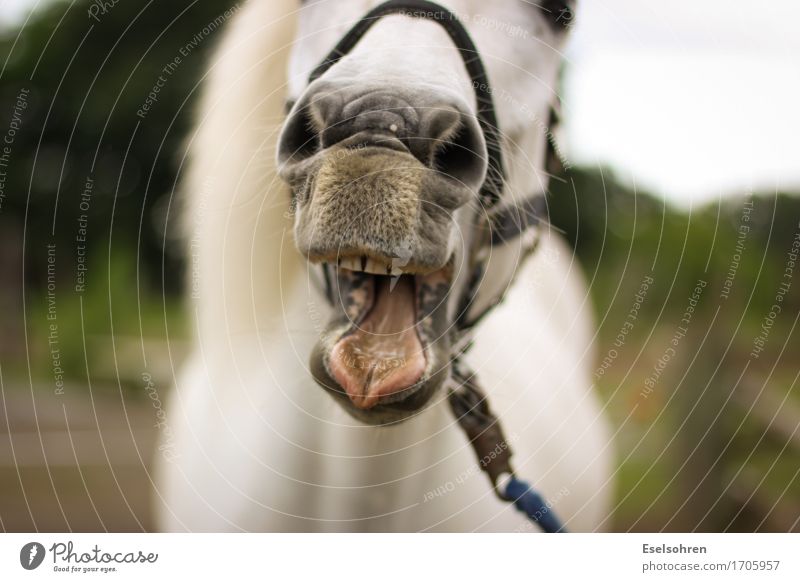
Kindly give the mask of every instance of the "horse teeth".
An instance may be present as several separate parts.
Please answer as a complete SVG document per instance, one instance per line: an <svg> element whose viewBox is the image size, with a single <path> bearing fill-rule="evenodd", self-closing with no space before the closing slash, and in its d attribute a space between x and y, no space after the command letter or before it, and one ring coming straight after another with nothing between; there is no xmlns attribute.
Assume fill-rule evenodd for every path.
<svg viewBox="0 0 800 582"><path fill-rule="evenodd" d="M359 272L363 269L360 268L360 261L355 258L343 257L338 259L339 268L347 269L355 272Z"/></svg>
<svg viewBox="0 0 800 582"><path fill-rule="evenodd" d="M365 271L372 274L381 275L385 273L386 269L384 264L374 259L369 258L367 261L364 270Z"/></svg>
<svg viewBox="0 0 800 582"><path fill-rule="evenodd" d="M391 274L393 268L384 262L364 256L358 257L338 257L337 264L339 268L347 269L356 272L364 272L377 275Z"/></svg>

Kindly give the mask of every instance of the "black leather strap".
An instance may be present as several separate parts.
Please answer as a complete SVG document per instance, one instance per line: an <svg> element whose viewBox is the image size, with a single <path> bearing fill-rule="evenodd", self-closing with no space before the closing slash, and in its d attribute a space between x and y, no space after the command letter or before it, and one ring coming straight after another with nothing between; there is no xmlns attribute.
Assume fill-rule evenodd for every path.
<svg viewBox="0 0 800 582"><path fill-rule="evenodd" d="M547 220L547 203L544 195L536 194L518 202L498 209L491 215L491 246L500 246L514 239L531 227Z"/></svg>

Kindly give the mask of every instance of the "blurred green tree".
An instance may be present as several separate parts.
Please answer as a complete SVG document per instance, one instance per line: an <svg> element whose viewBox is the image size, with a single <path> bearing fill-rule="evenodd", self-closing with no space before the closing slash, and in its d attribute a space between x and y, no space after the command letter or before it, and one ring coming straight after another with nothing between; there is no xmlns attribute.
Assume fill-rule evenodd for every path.
<svg viewBox="0 0 800 582"><path fill-rule="evenodd" d="M97 250L119 245L129 247L142 261L142 275L153 290L175 292L182 284L178 253L163 252L170 246L165 227L168 205L175 211L175 182L184 151L183 145L206 58L224 29L225 11L235 5L231 0L210 3L193 0L152 0L148 2L55 2L36 12L23 28L6 31L0 39L0 130L8 127L21 92L28 95L10 154L0 219L5 230L25 239L26 283L41 286L44 280L45 244L57 244L59 256L70 257L58 263L60 277L69 279L81 244L87 256L98 256ZM87 216L83 230L79 232L81 215Z"/></svg>

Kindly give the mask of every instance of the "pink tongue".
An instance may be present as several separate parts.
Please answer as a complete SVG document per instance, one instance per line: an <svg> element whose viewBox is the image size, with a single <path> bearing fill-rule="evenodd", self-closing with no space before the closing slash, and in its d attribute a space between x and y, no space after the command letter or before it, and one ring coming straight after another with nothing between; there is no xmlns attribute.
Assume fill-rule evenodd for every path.
<svg viewBox="0 0 800 582"><path fill-rule="evenodd" d="M414 385L423 375L426 364L423 348L415 330L415 301L413 280L409 277L401 277L391 292L388 277L376 277L374 306L353 333L338 341L331 352L330 361L331 371L335 379L346 392L356 407L367 410L377 404L380 399L400 392Z"/></svg>

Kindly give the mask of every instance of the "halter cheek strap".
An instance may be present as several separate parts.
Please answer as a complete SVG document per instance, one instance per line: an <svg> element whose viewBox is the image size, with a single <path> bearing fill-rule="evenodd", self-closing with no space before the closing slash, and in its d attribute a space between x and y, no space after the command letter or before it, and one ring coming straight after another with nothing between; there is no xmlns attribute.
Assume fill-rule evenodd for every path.
<svg viewBox="0 0 800 582"><path fill-rule="evenodd" d="M309 83L315 81L351 51L368 30L381 18L391 15L401 15L433 21L442 26L459 51L474 88L477 106L476 114L487 148L487 175L479 191L480 198L487 220L482 229L485 234L469 252L471 273L461 300L456 326L457 340L461 341L490 309L502 300L502 296L495 298L487 309L476 316L468 317L485 270L485 250L503 245L517 239L531 227L546 220L546 202L543 194L537 194L502 207L499 202L506 183L506 176L492 91L485 68L474 42L456 15L441 5L425 0L389 0L369 11L349 30L310 75ZM486 472L497 494L501 499L511 502L548 533L565 530L543 498L524 482L516 478L510 463L511 449L501 430L499 422L490 409L485 395L478 385L475 374L467 371L460 357L469 346L468 342L452 358L452 385L449 392L450 406L472 445L482 470ZM330 287L330 274L322 267L326 285ZM553 143L548 143L550 150L548 158L552 155Z"/></svg>

